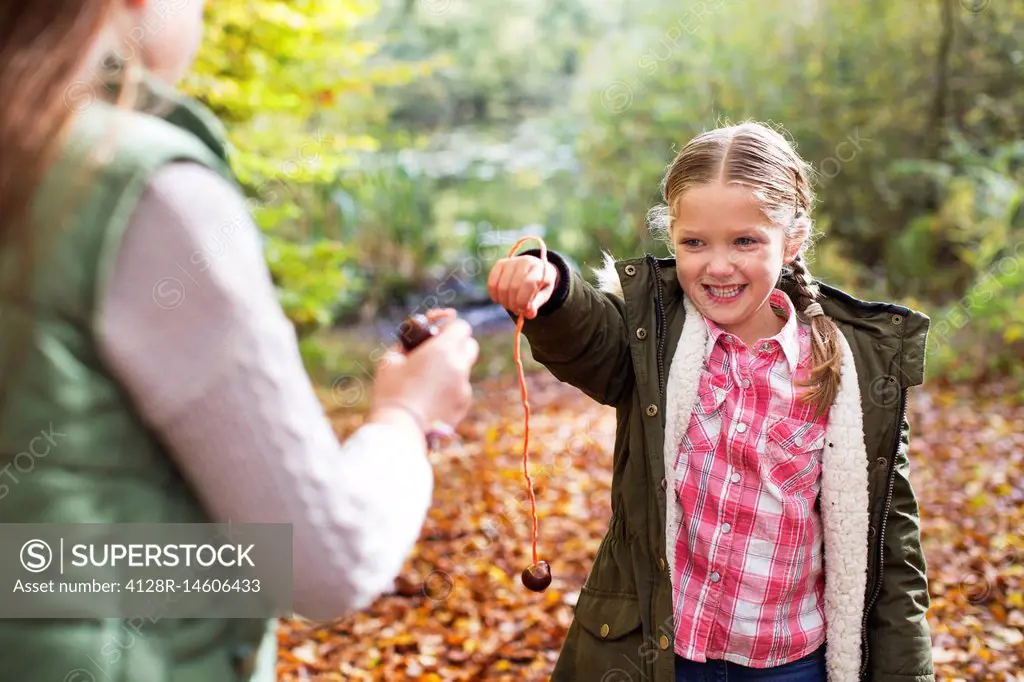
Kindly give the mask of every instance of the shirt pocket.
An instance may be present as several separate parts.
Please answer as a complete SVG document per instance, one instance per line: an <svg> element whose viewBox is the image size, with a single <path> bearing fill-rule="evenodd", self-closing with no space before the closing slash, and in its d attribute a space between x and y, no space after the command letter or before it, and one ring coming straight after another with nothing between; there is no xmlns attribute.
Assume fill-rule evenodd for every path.
<svg viewBox="0 0 1024 682"><path fill-rule="evenodd" d="M785 417L777 420L769 428L767 434L767 478L784 493L794 494L810 487L817 481L820 472L821 452L824 446L825 428L818 423L794 418Z"/></svg>
<svg viewBox="0 0 1024 682"><path fill-rule="evenodd" d="M706 453L716 448L721 434L723 408L727 392L725 388L717 386L708 381L702 381L700 389L691 414L691 418L682 445L684 450L696 453Z"/></svg>

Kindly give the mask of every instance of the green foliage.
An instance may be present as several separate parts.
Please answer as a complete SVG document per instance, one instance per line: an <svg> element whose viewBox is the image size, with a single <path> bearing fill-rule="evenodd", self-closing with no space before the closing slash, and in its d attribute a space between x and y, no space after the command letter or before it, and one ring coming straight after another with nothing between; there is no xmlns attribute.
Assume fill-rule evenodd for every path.
<svg viewBox="0 0 1024 682"><path fill-rule="evenodd" d="M233 168L243 183L255 189L275 179L297 184L330 180L338 169L351 162L351 152L376 148L376 141L366 133L365 122L373 114L371 94L375 84L408 81L399 70L387 66L373 67L368 63L380 46L358 36L358 27L379 9L375 0L295 0L287 3L276 0L255 0L245 3L208 3L205 40L185 89L201 98L228 124L233 150Z"/></svg>
<svg viewBox="0 0 1024 682"><path fill-rule="evenodd" d="M923 214L911 221L902 232L889 242L886 257L896 287L913 295L941 301L952 292L961 292L981 273L989 269L1014 237L1024 235L1024 221L1018 221L1014 231L1013 225L1024 198L1024 173L1014 169L1024 169L1024 143L1017 142L1000 147L986 154L971 148L963 137L953 131L942 161L921 160L896 163L892 168L893 187L912 188L936 197L938 205L934 212ZM938 270L935 263L941 263L945 266Z"/></svg>
<svg viewBox="0 0 1024 682"><path fill-rule="evenodd" d="M373 61L381 46L360 36L360 27L380 9L374 0L253 0L247 3L207 3L206 39L184 89L209 105L228 126L234 171L255 199L254 218L265 235L270 269L280 289L282 305L302 335L330 322L338 312L356 307L362 284L355 274L358 253L325 235L331 207L320 187L331 185L341 170L353 166L357 153L376 150L380 144L371 133L373 125L387 114L374 97L376 87L404 84L421 72L423 66Z"/></svg>
<svg viewBox="0 0 1024 682"><path fill-rule="evenodd" d="M310 243L292 242L280 239L269 241L265 249L269 266L278 289L282 309L295 324L300 337L330 323L339 315L349 312L358 306L365 288L365 281L355 266L354 250L350 247L343 247L337 242L326 240Z"/></svg>
<svg viewBox="0 0 1024 682"><path fill-rule="evenodd" d="M958 298L945 304L933 321L929 346L930 373L961 380L1008 374L1018 379L1024 391L1024 371L1019 360L1024 354L1024 211L1020 210L1024 194L1024 143L1014 142L983 152L974 149L954 131L941 161L898 162L893 168L893 177L903 180L897 186L917 186L919 191L936 197L937 209L916 218L888 244L893 279L916 297L944 303L953 295Z"/></svg>
<svg viewBox="0 0 1024 682"><path fill-rule="evenodd" d="M1022 238L1024 91L1021 81L1024 4L1007 2L810 0L710 1L680 5L670 0L586 2L582 0L292 0L253 0L248 3L208 3L208 38L188 86L224 118L230 129L236 168L257 203L256 213L283 304L303 335L338 318L368 317L421 300L455 269L482 284L492 259L502 256L513 236L532 232L585 267L598 264L602 250L623 257L668 251L648 233L645 215L660 200L660 180L680 145L707 128L750 118L781 127L814 169L816 227L823 236L810 255L814 274L864 299L894 298L932 313L936 326L959 306L970 313L970 323L941 333L930 368L964 375L1003 366L1018 351L1020 279L999 269Z"/></svg>
<svg viewBox="0 0 1024 682"><path fill-rule="evenodd" d="M343 208L343 239L360 254L361 267L365 276L373 285L367 292L365 303L374 310L388 307L424 287L428 278L428 268L436 263L439 255L440 239L434 224L433 184L428 178L418 177L403 167L395 156L379 153L339 179L334 198Z"/></svg>
<svg viewBox="0 0 1024 682"><path fill-rule="evenodd" d="M961 380L1006 376L1015 378L1024 392L1024 365L1019 361L1024 355L1024 240L1018 239L1005 249L1005 254L980 275L962 299L949 306L933 318L929 342L929 373L933 376Z"/></svg>
<svg viewBox="0 0 1024 682"><path fill-rule="evenodd" d="M403 60L430 60L438 66L431 75L394 92L393 122L411 130L447 130L466 125L504 123L521 120L524 115L542 114L562 104L575 71L583 38L596 32L604 7L578 0L478 0L469 3L452 0L385 0L381 23L387 24L390 38L386 53Z"/></svg>

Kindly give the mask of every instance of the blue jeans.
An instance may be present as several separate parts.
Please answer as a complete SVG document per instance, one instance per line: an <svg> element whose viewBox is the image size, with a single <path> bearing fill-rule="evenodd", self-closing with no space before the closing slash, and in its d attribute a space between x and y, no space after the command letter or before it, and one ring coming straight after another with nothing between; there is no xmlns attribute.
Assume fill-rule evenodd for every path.
<svg viewBox="0 0 1024 682"><path fill-rule="evenodd" d="M740 682L755 681L764 682L826 682L825 645L821 646L818 650L798 660L776 667L759 669L719 660L709 660L703 663L694 662L675 655L676 682L725 682L729 681Z"/></svg>

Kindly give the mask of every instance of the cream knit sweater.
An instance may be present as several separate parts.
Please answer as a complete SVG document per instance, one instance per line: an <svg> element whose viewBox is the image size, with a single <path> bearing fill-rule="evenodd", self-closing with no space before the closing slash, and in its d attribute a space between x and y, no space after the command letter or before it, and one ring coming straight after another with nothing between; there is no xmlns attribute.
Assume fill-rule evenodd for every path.
<svg viewBox="0 0 1024 682"><path fill-rule="evenodd" d="M277 300L257 231L245 202L229 184L213 172L196 164L178 163L157 171L135 211L123 241L101 313L100 351L146 421L164 443L216 522L293 524L294 609L298 614L321 621L362 608L389 588L418 537L432 497L433 478L422 435L414 428L366 424L341 445L333 432L301 362L296 337Z"/></svg>

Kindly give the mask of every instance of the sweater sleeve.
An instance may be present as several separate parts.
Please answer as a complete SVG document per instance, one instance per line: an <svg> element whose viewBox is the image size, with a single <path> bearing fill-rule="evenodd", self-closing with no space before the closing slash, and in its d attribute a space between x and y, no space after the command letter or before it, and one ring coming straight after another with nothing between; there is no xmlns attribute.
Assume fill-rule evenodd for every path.
<svg viewBox="0 0 1024 682"><path fill-rule="evenodd" d="M293 610L315 620L332 619L364 607L389 588L419 536L432 497L433 477L422 434L415 429L368 423L340 445L304 369L293 327L280 308L263 254L259 233L240 194L216 173L194 163L174 163L156 172L132 215L106 292L102 295L99 328L99 348L112 373L123 384L143 419L161 439L215 522L293 524Z"/></svg>

